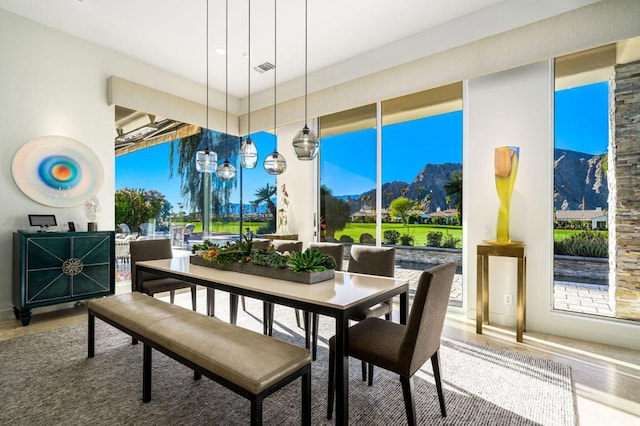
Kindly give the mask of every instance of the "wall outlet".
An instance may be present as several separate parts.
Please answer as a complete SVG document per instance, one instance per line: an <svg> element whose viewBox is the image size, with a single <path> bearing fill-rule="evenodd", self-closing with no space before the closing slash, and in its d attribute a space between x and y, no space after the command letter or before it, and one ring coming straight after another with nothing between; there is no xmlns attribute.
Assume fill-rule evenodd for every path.
<svg viewBox="0 0 640 426"><path fill-rule="evenodd" d="M513 303L513 296L510 294L504 294L504 304L507 305L512 305Z"/></svg>
<svg viewBox="0 0 640 426"><path fill-rule="evenodd" d="M492 226L489 224L485 224L483 227L483 234L485 238L488 238L492 236Z"/></svg>

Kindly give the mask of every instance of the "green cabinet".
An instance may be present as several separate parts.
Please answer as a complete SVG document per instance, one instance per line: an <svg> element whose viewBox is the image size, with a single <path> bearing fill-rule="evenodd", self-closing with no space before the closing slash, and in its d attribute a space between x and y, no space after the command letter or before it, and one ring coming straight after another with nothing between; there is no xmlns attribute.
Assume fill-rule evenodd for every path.
<svg viewBox="0 0 640 426"><path fill-rule="evenodd" d="M115 234L112 230L99 232L13 233L13 295L14 315L24 325L28 325L31 318L31 308L82 300L113 294L115 290Z"/></svg>

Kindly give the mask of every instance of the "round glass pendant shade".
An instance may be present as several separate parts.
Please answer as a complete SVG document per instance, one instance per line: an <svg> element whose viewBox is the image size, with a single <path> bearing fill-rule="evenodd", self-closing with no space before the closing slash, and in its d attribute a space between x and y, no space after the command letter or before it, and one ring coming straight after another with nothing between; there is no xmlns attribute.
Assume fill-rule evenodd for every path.
<svg viewBox="0 0 640 426"><path fill-rule="evenodd" d="M236 170L234 166L226 159L221 165L219 165L216 171L217 178L223 181L229 181L234 179L236 175Z"/></svg>
<svg viewBox="0 0 640 426"><path fill-rule="evenodd" d="M311 160L315 158L319 150L319 140L316 134L305 125L304 128L299 131L294 138L292 143L297 157L300 160Z"/></svg>
<svg viewBox="0 0 640 426"><path fill-rule="evenodd" d="M248 138L242 142L240 154L241 167L248 168L248 169L256 167L258 159L258 154L256 146L252 139Z"/></svg>
<svg viewBox="0 0 640 426"><path fill-rule="evenodd" d="M217 155L214 151L208 150L198 151L196 155L196 169L198 172L215 173L217 166Z"/></svg>
<svg viewBox="0 0 640 426"><path fill-rule="evenodd" d="M285 158L281 154L276 151L274 151L266 157L263 163L265 169L269 174L273 175L277 175L281 174L286 171L287 164Z"/></svg>

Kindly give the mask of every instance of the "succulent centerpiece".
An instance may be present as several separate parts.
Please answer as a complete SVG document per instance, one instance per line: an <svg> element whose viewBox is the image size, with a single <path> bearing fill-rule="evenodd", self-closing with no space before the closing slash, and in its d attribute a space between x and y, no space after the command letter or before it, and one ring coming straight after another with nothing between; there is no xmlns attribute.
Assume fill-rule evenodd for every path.
<svg viewBox="0 0 640 426"><path fill-rule="evenodd" d="M190 263L198 265L268 277L310 284L331 279L335 276L336 262L332 255L325 254L316 249L307 249L301 252L278 252L273 247L254 249L252 238L243 236L240 240L229 242L221 246L215 244L208 240L193 245Z"/></svg>

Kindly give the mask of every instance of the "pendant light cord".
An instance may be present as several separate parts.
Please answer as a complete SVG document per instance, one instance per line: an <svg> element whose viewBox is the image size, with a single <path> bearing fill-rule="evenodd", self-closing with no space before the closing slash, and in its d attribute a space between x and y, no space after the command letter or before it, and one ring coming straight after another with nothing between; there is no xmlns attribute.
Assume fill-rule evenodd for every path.
<svg viewBox="0 0 640 426"><path fill-rule="evenodd" d="M308 71L308 53L307 55L308 47L308 33L307 35L308 27L308 17L307 4L307 0L305 0L305 100L304 98L305 106L305 128L307 125L307 103L308 83L307 79Z"/></svg>
<svg viewBox="0 0 640 426"><path fill-rule="evenodd" d="M228 45L228 21L229 23L228 17L229 13L228 9L228 0L226 0L225 5L225 143L225 147L227 150L227 159L224 161L228 161L228 141L229 137L228 130L228 72L228 61L229 56Z"/></svg>
<svg viewBox="0 0 640 426"><path fill-rule="evenodd" d="M274 60L275 64L274 71L274 134L275 138L274 145L274 152L277 152L277 94L277 70L278 66L277 61L277 0L274 0Z"/></svg>
<svg viewBox="0 0 640 426"><path fill-rule="evenodd" d="M251 0L248 0L248 58L247 62L248 64L247 68L248 74L248 106L247 123L247 127L248 139L251 139L251 102Z"/></svg>
<svg viewBox="0 0 640 426"><path fill-rule="evenodd" d="M205 132L209 127L209 0L206 0L206 127ZM207 135L207 151L210 147L210 141Z"/></svg>

